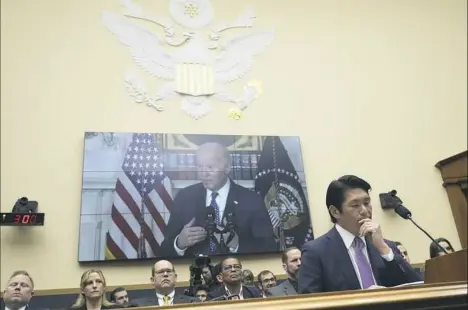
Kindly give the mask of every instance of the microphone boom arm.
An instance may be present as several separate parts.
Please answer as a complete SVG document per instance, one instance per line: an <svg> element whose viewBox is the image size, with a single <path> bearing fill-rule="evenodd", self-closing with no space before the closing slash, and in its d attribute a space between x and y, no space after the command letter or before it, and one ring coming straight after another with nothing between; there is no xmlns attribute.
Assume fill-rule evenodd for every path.
<svg viewBox="0 0 468 310"><path fill-rule="evenodd" d="M413 220L411 216L408 216L408 219L417 227L431 239L445 254L450 254L432 237L421 227Z"/></svg>

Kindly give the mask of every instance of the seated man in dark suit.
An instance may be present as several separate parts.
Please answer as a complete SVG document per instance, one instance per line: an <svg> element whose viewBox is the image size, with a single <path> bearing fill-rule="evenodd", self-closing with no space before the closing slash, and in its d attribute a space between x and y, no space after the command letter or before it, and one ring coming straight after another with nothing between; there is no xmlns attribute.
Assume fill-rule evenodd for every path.
<svg viewBox="0 0 468 310"><path fill-rule="evenodd" d="M37 308L30 307L29 303L31 299L34 294L34 282L32 278L27 271L21 270L13 272L10 277L5 288L3 296L3 302L0 309L11 310L17 310L21 309L26 310L36 310Z"/></svg>
<svg viewBox="0 0 468 310"><path fill-rule="evenodd" d="M276 286L267 290L265 295L268 297L273 296L278 296L297 295L297 289L298 287L297 278L301 264L301 252L297 247L292 247L285 250L282 255L282 264L288 278Z"/></svg>
<svg viewBox="0 0 468 310"><path fill-rule="evenodd" d="M152 274L151 279L152 284L155 290L154 296L133 300L132 303L141 306L153 306L157 305L162 306L195 302L194 298L184 295L179 295L175 293L175 286L177 279L177 274L171 262L164 260L160 260L154 264L151 273Z"/></svg>
<svg viewBox="0 0 468 310"><path fill-rule="evenodd" d="M263 201L259 195L248 189L238 185L228 178L230 171L230 155L225 147L216 143L205 143L198 148L196 156L198 171L198 176L201 182L187 187L181 190L174 199L170 218L165 233L165 239L162 245L164 256L181 256L192 257L197 254L219 254L236 253L271 252L277 250L271 221ZM222 253L220 247L216 248L216 243L208 240L205 224L207 215L207 205L215 210L215 219L218 227L226 226L226 215L232 214L236 233L232 240L228 242L229 233L222 235L227 243L227 249ZM221 236L216 234L218 242Z"/></svg>
<svg viewBox="0 0 468 310"><path fill-rule="evenodd" d="M221 270L222 286L213 291L208 294L208 300L238 299L261 298L262 296L260 291L257 287L244 285L242 283L242 266L238 259L234 258L225 258L221 263Z"/></svg>
<svg viewBox="0 0 468 310"><path fill-rule="evenodd" d="M348 175L331 182L328 188L326 196L326 203L332 221L336 225L328 232L322 236L305 244L302 250L302 263L299 273L298 285L299 293L327 292L363 289L379 287L389 287L422 280L418 274L404 259L394 243L384 239L380 225L372 220L372 208L369 193L371 186L365 181L355 176Z"/></svg>

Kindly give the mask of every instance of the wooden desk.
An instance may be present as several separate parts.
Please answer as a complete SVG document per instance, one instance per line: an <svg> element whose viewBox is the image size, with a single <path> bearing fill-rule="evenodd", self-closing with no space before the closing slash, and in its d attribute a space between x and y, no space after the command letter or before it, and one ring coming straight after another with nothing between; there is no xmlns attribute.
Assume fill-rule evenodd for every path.
<svg viewBox="0 0 468 310"><path fill-rule="evenodd" d="M285 310L332 309L369 309L389 310L412 309L467 309L468 304L467 299L467 282L458 282L454 283L423 285L410 287L392 288L373 290L342 292L327 294L313 294L282 297L263 299L254 299L238 301L223 301L192 304L178 305L166 307L149 307L131 308L136 310L187 309L202 310L200 309L215 310Z"/></svg>

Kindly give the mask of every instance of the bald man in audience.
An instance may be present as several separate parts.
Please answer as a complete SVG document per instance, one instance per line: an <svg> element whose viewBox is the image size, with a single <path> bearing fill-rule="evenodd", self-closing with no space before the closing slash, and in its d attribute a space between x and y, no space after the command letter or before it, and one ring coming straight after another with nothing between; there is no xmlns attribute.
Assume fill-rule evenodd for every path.
<svg viewBox="0 0 468 310"><path fill-rule="evenodd" d="M272 296L279 296L294 295L298 294L298 284L297 279L299 271L301 264L301 252L297 247L292 247L285 250L282 255L282 265L285 272L288 278L275 287L266 290L265 294L267 297Z"/></svg>
<svg viewBox="0 0 468 310"><path fill-rule="evenodd" d="M150 279L155 291L154 295L149 297L133 300L133 304L140 306L167 306L177 304L182 304L194 302L195 300L188 296L181 294L175 294L175 287L177 280L177 274L172 263L166 260L161 260L155 263L151 271L151 277Z"/></svg>
<svg viewBox="0 0 468 310"><path fill-rule="evenodd" d="M171 210L171 215L165 233L165 237L162 247L164 256L179 256L192 257L196 254L208 254L249 253L272 252L278 249L274 237L271 221L263 201L259 195L253 191L238 185L229 178L231 163L229 152L223 145L215 143L207 143L200 146L196 155L198 177L202 182L183 188L175 198ZM227 249L220 249L216 242L209 241L205 227L207 212L206 206L212 207L215 211L216 223L220 229L226 226L226 215L233 214L236 235L228 242L229 233L223 235ZM220 241L220 237L218 233L215 237Z"/></svg>
<svg viewBox="0 0 468 310"><path fill-rule="evenodd" d="M33 308L29 306L29 303L34 294L34 282L31 276L25 270L14 271L10 277L5 288L3 298L3 303L1 309L10 310L33 310L39 308Z"/></svg>

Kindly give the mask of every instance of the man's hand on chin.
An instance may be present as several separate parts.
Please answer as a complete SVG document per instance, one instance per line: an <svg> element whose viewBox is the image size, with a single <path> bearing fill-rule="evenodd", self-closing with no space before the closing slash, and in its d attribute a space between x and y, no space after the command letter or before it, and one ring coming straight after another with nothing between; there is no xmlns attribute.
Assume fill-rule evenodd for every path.
<svg viewBox="0 0 468 310"><path fill-rule="evenodd" d="M391 253L391 248L385 243L380 225L370 219L364 219L359 221L359 224L361 224L360 231L360 236L366 236L366 235L370 236L373 245L377 248L381 255L387 255Z"/></svg>

